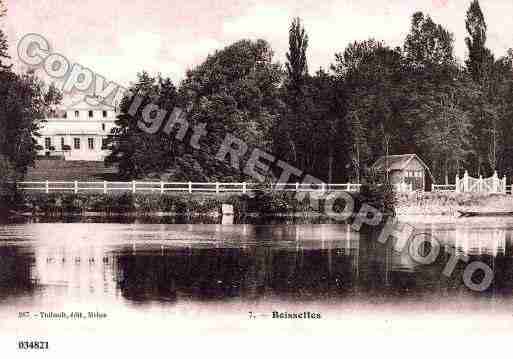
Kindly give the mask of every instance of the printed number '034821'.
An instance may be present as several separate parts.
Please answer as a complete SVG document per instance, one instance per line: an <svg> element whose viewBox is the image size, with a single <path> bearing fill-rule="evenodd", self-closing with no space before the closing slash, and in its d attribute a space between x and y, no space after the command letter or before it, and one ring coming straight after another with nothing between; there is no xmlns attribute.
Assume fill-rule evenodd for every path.
<svg viewBox="0 0 513 359"><path fill-rule="evenodd" d="M18 349L25 350L48 350L49 346L48 342L40 341L19 341L18 344Z"/></svg>

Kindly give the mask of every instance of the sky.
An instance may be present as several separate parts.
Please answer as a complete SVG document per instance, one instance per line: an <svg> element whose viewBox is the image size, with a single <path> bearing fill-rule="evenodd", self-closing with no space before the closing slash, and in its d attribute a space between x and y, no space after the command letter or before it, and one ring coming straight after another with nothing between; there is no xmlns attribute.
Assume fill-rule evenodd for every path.
<svg viewBox="0 0 513 359"><path fill-rule="evenodd" d="M72 61L92 69L109 80L125 86L136 79L136 74L142 70L169 76L176 82L182 80L186 70L199 64L211 53L243 38L255 39L262 38L269 42L274 51L276 60L284 63L288 45L288 28L292 18L298 16L302 18L310 40L308 52L309 68L312 73L321 67L327 69L333 61L335 52L342 52L348 43L373 37L391 46L401 46L410 28L411 15L416 11L423 11L454 33L456 41L456 56L463 60L465 56L465 16L470 0L384 0L380 1L362 0L261 0L255 1L217 0L22 0L4 0L8 9L7 16L1 22L11 47L10 51L18 70L23 71L24 67L16 63L16 44L27 33L42 34L50 43L53 51L62 54ZM488 25L488 45L498 57L504 55L508 48L513 48L513 0L480 0Z"/></svg>

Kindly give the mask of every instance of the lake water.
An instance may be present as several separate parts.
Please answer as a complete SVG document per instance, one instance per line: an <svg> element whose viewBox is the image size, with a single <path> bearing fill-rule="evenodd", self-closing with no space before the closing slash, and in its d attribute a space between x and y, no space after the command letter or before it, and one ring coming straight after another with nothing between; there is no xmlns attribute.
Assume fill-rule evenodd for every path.
<svg viewBox="0 0 513 359"><path fill-rule="evenodd" d="M136 220L131 223L101 223L92 221L68 223L9 223L0 225L0 333L20 333L36 336L46 333L75 334L101 332L132 335L136 333L188 333L237 332L249 326L280 332L294 330L304 334L314 330L324 331L322 322L345 332L369 332L399 328L419 329L435 320L443 320L440 330L449 330L451 320L457 320L459 331L485 327L492 331L510 331L513 308L513 222L504 220L476 220L443 224L427 223L413 224L420 233L430 233L442 243L439 258L432 265L422 265L412 260L408 253L396 253L392 248L377 241L378 230L355 232L348 225L334 224L267 225L174 224L144 223ZM452 249L487 264L494 270L494 281L485 292L472 292L463 283L462 276L465 265L460 261L450 278L441 274ZM93 313L107 314L107 318L41 318L40 312ZM308 312L322 315L320 320L280 320L273 318L273 311L292 313ZM29 317L19 318L19 312L29 312ZM370 328L359 324L370 320Z"/></svg>

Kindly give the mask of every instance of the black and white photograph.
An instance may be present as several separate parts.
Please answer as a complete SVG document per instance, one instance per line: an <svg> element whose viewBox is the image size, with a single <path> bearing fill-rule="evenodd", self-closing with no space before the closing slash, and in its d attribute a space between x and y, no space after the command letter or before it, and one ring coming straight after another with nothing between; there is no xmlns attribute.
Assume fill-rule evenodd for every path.
<svg viewBox="0 0 513 359"><path fill-rule="evenodd" d="M0 356L7 358L181 357L188 358L288 358L349 357L364 358L503 357L513 333L513 2L509 0L151 0L0 0Z"/></svg>

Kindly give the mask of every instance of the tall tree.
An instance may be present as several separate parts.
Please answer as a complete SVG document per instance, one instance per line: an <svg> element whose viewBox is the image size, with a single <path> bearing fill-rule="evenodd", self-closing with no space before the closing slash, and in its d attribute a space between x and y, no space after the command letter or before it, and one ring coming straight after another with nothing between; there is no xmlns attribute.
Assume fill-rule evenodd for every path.
<svg viewBox="0 0 513 359"><path fill-rule="evenodd" d="M452 33L445 29L442 25L434 23L429 15L425 15L421 12L415 12L412 17L411 29L405 40L404 49L405 58L409 65L414 67L423 69L429 71L434 67L443 67L449 65L454 64L455 60L453 55L454 47L454 38Z"/></svg>
<svg viewBox="0 0 513 359"><path fill-rule="evenodd" d="M306 146L304 134L308 132L307 128L309 124L308 117L309 108L308 97L306 86L308 79L308 65L307 61L308 37L300 19L296 17L289 26L289 50L287 54L286 71L286 77L283 97L286 107L278 127L278 137L282 139L276 143L277 145L275 149L278 155L304 170L308 170L304 157L300 155Z"/></svg>
<svg viewBox="0 0 513 359"><path fill-rule="evenodd" d="M402 55L398 49L391 49L378 41L371 39L363 42L355 42L349 45L344 52L335 55L335 63L332 67L338 82L342 84L344 91L345 122L349 127L353 145L352 151L353 155L353 166L356 178L360 169L370 165L380 156L385 155L389 140L394 152L403 140L401 134L404 121L400 112L401 78Z"/></svg>
<svg viewBox="0 0 513 359"><path fill-rule="evenodd" d="M129 90L130 95L124 98L120 105L120 113L116 122L118 127L113 134L113 140L110 144L112 152L105 160L108 165L117 163L121 177L130 179L148 176L157 176L170 168L175 167L181 144L177 143L160 131L150 134L139 127L139 123L144 120L142 112L146 105L155 104L160 109L170 114L177 103L177 91L171 80L160 76L154 77L143 71ZM136 95L143 99L136 114L130 114L130 107Z"/></svg>
<svg viewBox="0 0 513 359"><path fill-rule="evenodd" d="M513 50L509 49L507 55L501 57L495 62L489 88L489 101L496 117L496 127L492 129L490 135L493 136L490 142L492 146L490 153L495 155L495 169L504 174L510 175L513 174L513 138L511 135L513 108Z"/></svg>
<svg viewBox="0 0 513 359"><path fill-rule="evenodd" d="M308 73L308 66L306 54L308 47L308 36L302 23L300 18L295 18L292 22L289 29L289 50L286 56L287 60L286 66L288 77L288 86L298 91L302 91L302 86Z"/></svg>
<svg viewBox="0 0 513 359"><path fill-rule="evenodd" d="M257 147L270 152L272 151L273 130L280 114L284 109L279 97L279 87L283 80L283 74L280 64L274 61L273 52L269 44L263 40L240 40L212 54L201 64L187 73L180 89L180 95L184 106L190 109L188 118L192 127L204 123L209 136L204 140L202 148L191 152L198 166L203 168L205 179L219 180L242 179L247 178L242 168L236 169L227 164L216 161L214 157L227 133L231 133L246 143L250 147Z"/></svg>
<svg viewBox="0 0 513 359"><path fill-rule="evenodd" d="M403 112L407 115L406 124L409 133L413 135L409 140L415 143L416 150L431 167L434 174L437 179L446 183L452 178L458 168L466 159L470 152L470 114L467 104L475 101L464 72L461 71L454 56L454 35L441 25L434 22L429 15L424 15L421 11L412 15L411 29L405 40L404 49L403 88L405 87Z"/></svg>
<svg viewBox="0 0 513 359"><path fill-rule="evenodd" d="M8 44L3 32L0 32L0 171L2 175L0 179L0 205L12 201L16 191L15 181L23 179L28 167L33 164L36 157L38 148L35 137L39 136L38 131L45 117L53 106L60 102L62 96L58 90L52 86L48 87L31 72L19 75L13 72L10 66L4 65L3 60L8 58ZM0 18L6 14L0 1Z"/></svg>
<svg viewBox="0 0 513 359"><path fill-rule="evenodd" d="M494 73L494 57L489 48L486 47L487 33L487 25L478 0L473 0L470 5L466 15L466 28L468 35L465 39L468 50L468 57L465 62L467 70L472 78L479 88L481 94L474 107L473 124L472 132L475 139L474 144L474 154L473 161L478 173L486 175L497 169L497 148L498 108L493 102L494 95L493 91Z"/></svg>
<svg viewBox="0 0 513 359"><path fill-rule="evenodd" d="M483 82L487 80L493 61L493 56L490 50L486 47L487 33L487 26L478 0L472 0L468 10L467 11L465 24L468 35L465 40L468 50L468 58L465 62L468 70L475 81L483 86Z"/></svg>
<svg viewBox="0 0 513 359"><path fill-rule="evenodd" d="M313 76L309 77L307 86L310 105L307 119L309 127L303 135L306 145L300 153L307 170L313 175L330 183L334 181L348 181L345 165L350 162L350 138L344 116L345 111L342 86L334 76L321 69Z"/></svg>
<svg viewBox="0 0 513 359"><path fill-rule="evenodd" d="M468 95L466 88L459 83L447 83L441 89L424 94L422 104L423 105L419 108L418 117L424 124L418 133L417 141L429 159L439 177L443 177L445 184L449 184L449 178L451 174L454 174L460 164L464 162L468 154L470 146L470 113L461 102L468 101Z"/></svg>

